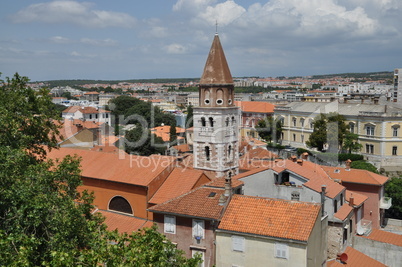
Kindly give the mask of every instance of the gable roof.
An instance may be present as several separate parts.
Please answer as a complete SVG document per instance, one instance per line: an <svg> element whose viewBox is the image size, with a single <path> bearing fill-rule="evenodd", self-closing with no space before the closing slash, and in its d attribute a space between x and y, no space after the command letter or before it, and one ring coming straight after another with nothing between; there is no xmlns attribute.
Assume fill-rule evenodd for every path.
<svg viewBox="0 0 402 267"><path fill-rule="evenodd" d="M240 108L242 112L251 113L266 113L273 114L274 112L275 105L272 104L267 102L257 101L235 101L235 105L239 107L241 107Z"/></svg>
<svg viewBox="0 0 402 267"><path fill-rule="evenodd" d="M200 80L200 84L233 84L233 79L229 69L223 49L218 35L216 34L213 40L207 60L204 69L203 73Z"/></svg>
<svg viewBox="0 0 402 267"><path fill-rule="evenodd" d="M363 204L368 198L366 195L362 194L349 190L345 190L345 200L349 202L350 204L350 198L353 197L353 206L356 207L357 207Z"/></svg>
<svg viewBox="0 0 402 267"><path fill-rule="evenodd" d="M240 195L233 195L231 200L222 218L218 229L224 230L272 237L302 241L307 241L319 215L320 208L320 204L314 203L291 201L277 199L256 197Z"/></svg>
<svg viewBox="0 0 402 267"><path fill-rule="evenodd" d="M335 259L327 261L327 266L330 267L361 266L380 267L387 266L380 262L355 249L351 247L348 246L344 252L346 254L347 254L348 258L346 263L342 263L339 261Z"/></svg>
<svg viewBox="0 0 402 267"><path fill-rule="evenodd" d="M166 142L170 141L170 126L168 125L165 125L156 127L150 129L152 133L153 133L157 136L160 137ZM176 133L178 134L186 132L184 128L176 127ZM176 137L179 139L183 139L183 137L179 136Z"/></svg>
<svg viewBox="0 0 402 267"><path fill-rule="evenodd" d="M197 183L203 175L203 171L199 170L184 168L178 168L176 167L170 174L158 190L149 201L149 203L158 204L162 203L186 193L192 190ZM205 176L208 180L210 179L206 176Z"/></svg>
<svg viewBox="0 0 402 267"><path fill-rule="evenodd" d="M385 176L374 173L366 170L356 169L352 169L352 168L348 170L344 168L336 167L322 166L322 169L333 179L339 179L343 182L355 183L362 184L368 184L380 186L385 184L389 178Z"/></svg>
<svg viewBox="0 0 402 267"><path fill-rule="evenodd" d="M349 204L345 203L340 207L340 209L334 214L334 218L335 217L342 221L346 220L350 214L353 210L353 209Z"/></svg>
<svg viewBox="0 0 402 267"><path fill-rule="evenodd" d="M81 157L81 167L82 171L81 175L85 177L111 181L142 186L147 186L164 170L174 161L174 158L165 156L153 155L147 157L125 154L121 158L119 154L75 149L69 148L52 149L47 156L48 159L61 159L68 155L76 155Z"/></svg>
<svg viewBox="0 0 402 267"><path fill-rule="evenodd" d="M257 147L248 151L242 156L243 158L252 159L267 159L278 158L280 157L276 154L267 150L267 149L261 147Z"/></svg>
<svg viewBox="0 0 402 267"><path fill-rule="evenodd" d="M219 200L220 196L224 193L224 190L219 188L205 187L201 187L192 191L173 199L161 204L159 204L148 209L150 212L167 213L188 216L202 218L218 220L220 217L224 206L219 205Z"/></svg>

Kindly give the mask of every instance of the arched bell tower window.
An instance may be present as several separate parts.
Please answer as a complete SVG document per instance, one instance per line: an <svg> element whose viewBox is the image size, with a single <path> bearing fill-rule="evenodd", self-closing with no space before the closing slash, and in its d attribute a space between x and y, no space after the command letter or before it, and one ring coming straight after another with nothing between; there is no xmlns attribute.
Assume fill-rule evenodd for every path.
<svg viewBox="0 0 402 267"><path fill-rule="evenodd" d="M210 104L210 92L207 88L204 92L204 102L207 106L208 105Z"/></svg>
<svg viewBox="0 0 402 267"><path fill-rule="evenodd" d="M205 127L206 125L206 121L205 117L201 117L201 123L202 127Z"/></svg>
<svg viewBox="0 0 402 267"><path fill-rule="evenodd" d="M232 125L236 124L235 123L235 118L236 117L232 116L231 121Z"/></svg>
<svg viewBox="0 0 402 267"><path fill-rule="evenodd" d="M214 127L214 122L212 117L209 117L209 121L210 127Z"/></svg>
<svg viewBox="0 0 402 267"><path fill-rule="evenodd" d="M133 214L133 212L130 203L124 198L120 196L115 196L117 197L112 198L110 202L109 201L109 205L108 209L124 213Z"/></svg>
<svg viewBox="0 0 402 267"><path fill-rule="evenodd" d="M205 152L206 160L208 160L209 162L210 158L210 147L209 146L205 146Z"/></svg>
<svg viewBox="0 0 402 267"><path fill-rule="evenodd" d="M232 147L230 144L228 147L228 156L230 159Z"/></svg>
<svg viewBox="0 0 402 267"><path fill-rule="evenodd" d="M217 98L216 102L218 105L222 105L223 103L223 91L222 89L218 89L217 92Z"/></svg>
<svg viewBox="0 0 402 267"><path fill-rule="evenodd" d="M229 125L229 117L227 117L225 121L225 124L227 128Z"/></svg>

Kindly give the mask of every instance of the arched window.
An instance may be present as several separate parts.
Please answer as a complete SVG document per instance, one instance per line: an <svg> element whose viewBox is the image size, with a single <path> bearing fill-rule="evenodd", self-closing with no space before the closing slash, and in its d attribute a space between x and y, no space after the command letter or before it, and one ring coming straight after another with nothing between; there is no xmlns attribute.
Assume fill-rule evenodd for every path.
<svg viewBox="0 0 402 267"><path fill-rule="evenodd" d="M236 124L235 123L235 118L236 117L232 116L231 121L232 125Z"/></svg>
<svg viewBox="0 0 402 267"><path fill-rule="evenodd" d="M338 203L336 199L334 201L334 212L335 214L338 210Z"/></svg>
<svg viewBox="0 0 402 267"><path fill-rule="evenodd" d="M228 147L228 156L230 159L232 147L230 144Z"/></svg>
<svg viewBox="0 0 402 267"><path fill-rule="evenodd" d="M205 127L206 125L206 121L205 117L201 117L201 123L202 127Z"/></svg>
<svg viewBox="0 0 402 267"><path fill-rule="evenodd" d="M209 146L205 146L205 154L206 160L208 160L209 162L210 158L210 147Z"/></svg>
<svg viewBox="0 0 402 267"><path fill-rule="evenodd" d="M229 117L227 117L225 123L227 128L229 125Z"/></svg>
<svg viewBox="0 0 402 267"><path fill-rule="evenodd" d="M116 211L130 214L134 214L133 213L131 206L128 201L124 198L120 196L115 196L117 197L112 198L110 202L109 203L109 210L113 210Z"/></svg>
<svg viewBox="0 0 402 267"><path fill-rule="evenodd" d="M210 105L210 92L207 88L204 92L204 103L208 105L209 103Z"/></svg>
<svg viewBox="0 0 402 267"><path fill-rule="evenodd" d="M222 89L218 89L217 92L217 98L216 102L218 105L222 105L223 103L223 91Z"/></svg>
<svg viewBox="0 0 402 267"><path fill-rule="evenodd" d="M212 117L209 117L209 121L210 127L214 127L214 122Z"/></svg>
<svg viewBox="0 0 402 267"><path fill-rule="evenodd" d="M349 125L349 127L350 133L354 133L355 131L355 123L354 122L350 122Z"/></svg>

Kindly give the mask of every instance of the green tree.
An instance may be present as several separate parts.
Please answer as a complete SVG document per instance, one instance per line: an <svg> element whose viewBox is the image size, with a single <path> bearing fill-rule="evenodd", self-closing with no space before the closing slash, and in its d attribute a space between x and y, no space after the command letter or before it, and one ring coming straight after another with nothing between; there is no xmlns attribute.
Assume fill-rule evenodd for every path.
<svg viewBox="0 0 402 267"><path fill-rule="evenodd" d="M256 127L255 127L260 137L270 143L273 141L275 142L280 139L280 138L282 131L282 124L281 120L276 120L275 122L272 117L268 117L266 118L258 121Z"/></svg>
<svg viewBox="0 0 402 267"><path fill-rule="evenodd" d="M35 91L27 86L28 78L22 77L17 72L12 79L0 80L0 97L1 101L0 106L0 120L1 124L0 131L0 146L7 147L11 149L27 149L31 155L35 155L43 158L47 153L42 145L46 145L50 148L54 148L57 143L58 127L53 122L54 119L59 119L59 113L55 110L49 94L49 90L43 89Z"/></svg>
<svg viewBox="0 0 402 267"><path fill-rule="evenodd" d="M392 204L391 208L387 211L387 217L395 218L398 219L402 219L402 178L400 177L392 177L385 185L385 195L392 198Z"/></svg>
<svg viewBox="0 0 402 267"><path fill-rule="evenodd" d="M313 122L314 128L313 132L310 136L308 141L306 141L306 144L311 147L316 147L319 151L323 150L325 145L328 145L328 150L334 152L338 152L343 146L345 136L348 132L347 126L345 123L345 118L341 115L337 113L330 113L326 116L325 114L321 114L316 117Z"/></svg>
<svg viewBox="0 0 402 267"><path fill-rule="evenodd" d="M176 126L176 122L174 122L174 123L170 125L170 133L169 131L170 137L170 145L176 145L177 143L177 135Z"/></svg>
<svg viewBox="0 0 402 267"><path fill-rule="evenodd" d="M136 154L143 156L148 156L152 154L164 154L166 150L166 146L163 140L159 137L152 133L148 129L138 126L126 132L125 138L126 140L124 145L124 149L127 153L131 153Z"/></svg>
<svg viewBox="0 0 402 267"><path fill-rule="evenodd" d="M37 93L25 85L28 78L16 74L13 79L8 79L1 87L0 93L3 101L0 102L0 121L6 130L0 131L0 264L6 266L98 266L102 265L115 266L197 266L200 259L186 259L178 249L154 228L144 230L128 235L121 235L116 232L107 231L100 213L93 213L94 208L92 204L93 196L85 192L79 193L76 188L82 183L79 166L80 162L78 158L69 156L58 161L46 160L46 150L55 146L52 137L57 130L52 122L54 115L51 101L45 91Z"/></svg>
<svg viewBox="0 0 402 267"><path fill-rule="evenodd" d="M351 168L357 169L361 169L370 171L376 173L378 173L378 171L376 167L372 164L363 160L359 160L357 161L352 161L351 164Z"/></svg>
<svg viewBox="0 0 402 267"><path fill-rule="evenodd" d="M327 142L327 120L325 115L324 114L320 114L315 118L313 123L314 127L313 131L306 143L308 146L317 148L319 151L323 151L324 146Z"/></svg>
<svg viewBox="0 0 402 267"><path fill-rule="evenodd" d="M362 146L359 142L358 144L358 135L350 132L348 131L345 135L344 140L343 147L344 151L345 149L349 154L353 152L358 152L361 150Z"/></svg>
<svg viewBox="0 0 402 267"><path fill-rule="evenodd" d="M186 128L190 128L193 127L193 106L191 105L190 104L187 108L187 114L186 118L185 125Z"/></svg>

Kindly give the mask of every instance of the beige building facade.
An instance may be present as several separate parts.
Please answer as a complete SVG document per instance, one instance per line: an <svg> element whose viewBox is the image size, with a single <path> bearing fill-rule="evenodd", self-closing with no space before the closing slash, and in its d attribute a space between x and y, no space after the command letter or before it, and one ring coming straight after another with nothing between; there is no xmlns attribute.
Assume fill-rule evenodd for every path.
<svg viewBox="0 0 402 267"><path fill-rule="evenodd" d="M328 115L333 112L338 113L344 116L351 132L359 135L358 142L363 146L360 152L368 160L372 162L378 167L386 168L399 166L402 162L402 135L401 131L402 121L402 107L398 107L396 103L392 102L377 103L379 102L369 103L360 101L356 102L340 103L336 101L328 103L294 102L282 107L276 107L274 113L274 119L283 121L283 130L281 138L282 145L290 145L296 147L308 148L305 143L309 138L314 128L314 119L321 113Z"/></svg>

